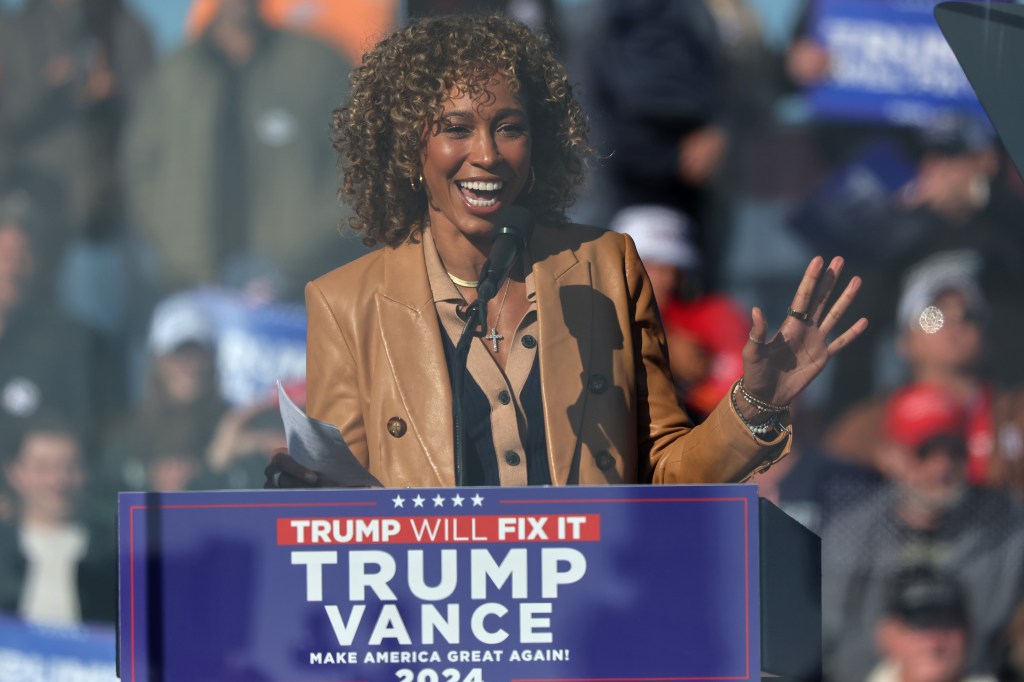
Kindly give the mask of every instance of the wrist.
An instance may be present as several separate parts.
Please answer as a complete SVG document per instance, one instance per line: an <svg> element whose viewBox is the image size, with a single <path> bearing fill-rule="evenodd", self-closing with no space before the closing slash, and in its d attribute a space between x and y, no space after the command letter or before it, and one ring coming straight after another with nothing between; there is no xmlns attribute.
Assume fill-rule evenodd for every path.
<svg viewBox="0 0 1024 682"><path fill-rule="evenodd" d="M762 413L778 415L788 414L790 407L789 403L779 404L769 402L754 394L745 387L745 376L741 376L734 385L733 390L737 392L742 398L743 402L752 408Z"/></svg>
<svg viewBox="0 0 1024 682"><path fill-rule="evenodd" d="M744 397L743 393L736 389L734 384L734 408L743 419L745 421L757 424L763 424L768 422L772 417L772 413L764 411L749 401Z"/></svg>
<svg viewBox="0 0 1024 682"><path fill-rule="evenodd" d="M788 406L776 405L763 401L745 390L742 377L732 385L729 395L731 405L741 421L751 433L753 440L770 441L787 432L788 414Z"/></svg>

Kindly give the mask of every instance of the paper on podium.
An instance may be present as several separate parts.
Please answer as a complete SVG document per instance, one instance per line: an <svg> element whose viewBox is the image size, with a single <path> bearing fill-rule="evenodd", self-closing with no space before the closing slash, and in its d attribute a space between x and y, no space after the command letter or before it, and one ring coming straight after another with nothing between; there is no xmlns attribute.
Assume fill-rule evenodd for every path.
<svg viewBox="0 0 1024 682"><path fill-rule="evenodd" d="M281 416L284 424L289 455L299 464L323 475L341 487L383 487L382 483L366 470L354 455L335 426L310 417L290 399L279 380L277 383Z"/></svg>

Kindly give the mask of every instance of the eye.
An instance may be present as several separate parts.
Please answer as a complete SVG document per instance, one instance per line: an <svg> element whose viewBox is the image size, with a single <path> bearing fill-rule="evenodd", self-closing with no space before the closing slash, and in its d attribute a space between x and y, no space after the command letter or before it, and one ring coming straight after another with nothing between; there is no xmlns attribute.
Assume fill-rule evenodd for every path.
<svg viewBox="0 0 1024 682"><path fill-rule="evenodd" d="M500 135L511 138L515 138L523 136L528 132L524 124L516 123L503 123L498 127L497 131Z"/></svg>
<svg viewBox="0 0 1024 682"><path fill-rule="evenodd" d="M470 128L464 124L452 122L448 122L441 125L441 132L446 135L453 137L464 137L470 134L471 132Z"/></svg>

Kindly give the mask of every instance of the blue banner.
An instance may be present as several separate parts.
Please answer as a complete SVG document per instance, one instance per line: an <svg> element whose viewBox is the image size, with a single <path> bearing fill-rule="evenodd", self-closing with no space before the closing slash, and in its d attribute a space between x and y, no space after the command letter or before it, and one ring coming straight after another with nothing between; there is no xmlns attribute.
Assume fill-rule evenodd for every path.
<svg viewBox="0 0 1024 682"><path fill-rule="evenodd" d="M270 303L254 303L231 291L211 288L193 291L194 298L210 315L217 325L217 368L221 391L226 400L235 406L276 399L276 384L278 380L285 384L304 381L305 372L306 314L302 304Z"/></svg>
<svg viewBox="0 0 1024 682"><path fill-rule="evenodd" d="M27 624L12 618L0 617L0 681L9 682L110 682L115 676L115 636L113 628L88 627L74 628L47 627Z"/></svg>
<svg viewBox="0 0 1024 682"><path fill-rule="evenodd" d="M820 0L812 22L812 37L821 43L828 53L830 70L827 80L807 91L814 115L820 118L870 121L900 125L924 125L938 117L953 114L976 116L984 120L988 118L936 22L932 11L939 0Z"/></svg>
<svg viewBox="0 0 1024 682"><path fill-rule="evenodd" d="M298 491L237 491L218 493L122 493L120 499L121 679L130 682L258 681L289 682L474 682L620 680L757 680L760 674L757 508L756 486L646 486Z"/></svg>

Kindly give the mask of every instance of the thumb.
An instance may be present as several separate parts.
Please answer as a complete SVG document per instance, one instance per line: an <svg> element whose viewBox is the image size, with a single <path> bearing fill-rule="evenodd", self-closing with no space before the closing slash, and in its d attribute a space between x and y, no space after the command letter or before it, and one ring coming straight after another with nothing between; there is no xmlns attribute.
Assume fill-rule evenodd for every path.
<svg viewBox="0 0 1024 682"><path fill-rule="evenodd" d="M766 342L767 328L767 323L762 312L759 307L753 307L751 313L752 324L749 334L749 342L757 344L763 344Z"/></svg>

